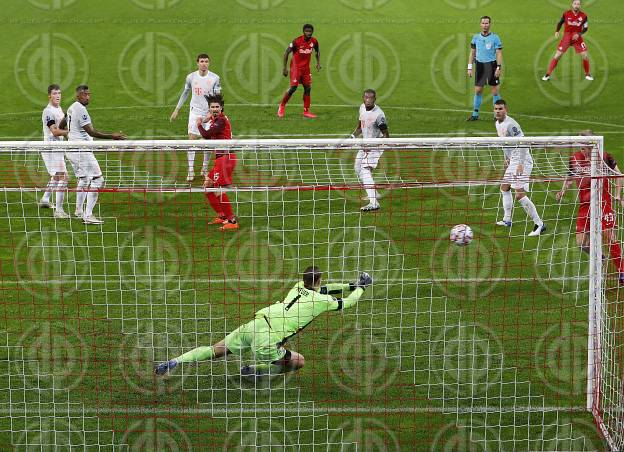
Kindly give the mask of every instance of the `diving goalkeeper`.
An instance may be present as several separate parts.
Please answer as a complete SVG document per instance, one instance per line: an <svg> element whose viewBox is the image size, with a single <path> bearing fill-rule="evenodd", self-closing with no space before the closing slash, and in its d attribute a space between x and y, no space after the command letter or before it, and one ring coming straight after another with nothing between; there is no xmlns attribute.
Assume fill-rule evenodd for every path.
<svg viewBox="0 0 624 452"><path fill-rule="evenodd" d="M366 289L373 281L368 273L362 272L356 283L338 283L321 286L322 273L316 266L310 266L304 272L302 281L297 282L284 299L256 312L254 319L230 333L221 341L212 346L201 346L183 354L178 357L158 365L154 369L154 374L163 375L175 368L179 363L203 361L219 358L231 353L240 354L245 351L249 351L259 363L241 368L241 375L275 375L298 370L305 365L304 355L284 348L288 340L302 330L321 314L327 311L337 311L349 308L356 304ZM334 298L344 292L350 292L346 298Z"/></svg>

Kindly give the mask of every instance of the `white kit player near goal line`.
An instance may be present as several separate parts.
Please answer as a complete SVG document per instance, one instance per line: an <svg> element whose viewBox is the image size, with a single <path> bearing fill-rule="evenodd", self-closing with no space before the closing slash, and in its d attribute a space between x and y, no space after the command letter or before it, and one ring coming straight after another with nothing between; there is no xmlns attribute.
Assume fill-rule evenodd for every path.
<svg viewBox="0 0 624 452"><path fill-rule="evenodd" d="M207 54L203 53L197 56L197 62L198 70L187 75L185 82L184 89L175 108L170 117L170 121L174 121L177 117L188 96L189 92L192 93L190 104L189 118L188 123L188 135L190 140L200 139L201 135L197 127L197 118L205 119L208 115L209 110L208 105L207 98L221 93L220 79L218 75L208 70L210 62L210 58ZM192 182L195 176L194 169L195 151L188 151L187 156L188 168L187 181ZM210 153L206 151L204 153L201 175L205 177L208 172L208 161L210 157Z"/></svg>
<svg viewBox="0 0 624 452"><path fill-rule="evenodd" d="M98 198L98 190L104 187L104 178L97 159L92 151L86 149L77 151L66 152L67 157L71 164L78 181L77 187L75 216L83 219L84 224L103 224L102 220L93 216L93 210ZM91 119L86 107L90 101L91 94L87 85L81 85L76 88L76 101L68 108L66 120L69 132L69 141L91 141L95 138L121 140L127 138L121 132L113 133L100 132L93 128ZM86 209L84 206L86 197Z"/></svg>
<svg viewBox="0 0 624 452"><path fill-rule="evenodd" d="M546 226L540 217L534 204L526 194L529 190L529 181L533 165L533 160L529 148L521 147L502 147L505 155L506 168L501 186L501 190L504 215L503 220L497 221L498 226L512 227L512 219L513 199L510 189L513 188L518 201L534 223L533 229L527 236L538 236L546 231ZM507 104L505 100L500 99L495 102L494 110L498 137L524 137L521 127L515 120L508 116Z"/></svg>
<svg viewBox="0 0 624 452"><path fill-rule="evenodd" d="M363 95L363 104L360 106L358 122L355 131L351 134L351 138L355 138L361 135L364 138L389 138L389 133L385 115L383 111L376 103L376 92L372 89L366 89ZM372 176L372 172L378 165L379 160L383 154L383 150L359 150L356 156L354 168L359 179L366 191L369 204L361 208L361 211L366 212L375 211L380 209L380 205L378 199L378 193L375 187L375 182Z"/></svg>
<svg viewBox="0 0 624 452"><path fill-rule="evenodd" d="M67 172L65 160L63 152L42 152L41 155L50 178L45 192L39 203L39 207L50 208L55 208L54 217L61 219L70 218L63 208L63 204L67 182ZM44 109L42 115L43 137L44 141L63 141L69 131L60 127L65 117L65 115L60 105L62 96L61 88L58 84L53 84L48 87L48 104ZM54 191L55 195L55 205L50 202L51 196Z"/></svg>

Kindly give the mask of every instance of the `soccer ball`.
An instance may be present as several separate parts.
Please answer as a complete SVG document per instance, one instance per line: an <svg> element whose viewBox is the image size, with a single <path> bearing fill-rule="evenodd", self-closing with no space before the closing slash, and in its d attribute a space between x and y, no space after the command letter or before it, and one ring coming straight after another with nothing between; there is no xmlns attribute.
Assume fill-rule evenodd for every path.
<svg viewBox="0 0 624 452"><path fill-rule="evenodd" d="M460 246L464 246L469 245L473 238L473 232L471 228L467 225L463 224L458 224L451 229L450 235L450 239L455 245Z"/></svg>

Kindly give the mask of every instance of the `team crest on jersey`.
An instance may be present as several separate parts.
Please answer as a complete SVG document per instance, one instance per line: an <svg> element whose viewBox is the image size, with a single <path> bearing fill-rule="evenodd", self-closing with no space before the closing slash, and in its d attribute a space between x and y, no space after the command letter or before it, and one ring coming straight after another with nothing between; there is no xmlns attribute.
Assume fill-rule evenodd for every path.
<svg viewBox="0 0 624 452"><path fill-rule="evenodd" d="M492 48L492 44L490 43L486 43L486 49L490 50Z"/></svg>
<svg viewBox="0 0 624 452"><path fill-rule="evenodd" d="M83 120L87 120L87 115L83 115Z"/></svg>

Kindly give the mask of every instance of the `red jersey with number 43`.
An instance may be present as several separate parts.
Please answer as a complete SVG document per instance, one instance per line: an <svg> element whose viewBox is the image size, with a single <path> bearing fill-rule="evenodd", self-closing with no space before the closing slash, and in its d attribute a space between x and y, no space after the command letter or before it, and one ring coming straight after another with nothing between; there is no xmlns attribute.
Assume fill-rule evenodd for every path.
<svg viewBox="0 0 624 452"><path fill-rule="evenodd" d="M290 48L293 52L293 56L291 62L291 67L304 68L309 69L312 53L319 49L318 41L312 36L307 42L303 34L290 43Z"/></svg>
<svg viewBox="0 0 624 452"><path fill-rule="evenodd" d="M575 153L570 159L569 167L571 176L576 178L575 181L579 190L579 203L589 203L591 199L591 177L589 177L591 173L591 162L590 157L579 151ZM603 190L602 201L610 204L610 199L609 184L606 178L603 182ZM604 153L603 158L606 165L613 170L614 170L617 164L614 158L609 153Z"/></svg>
<svg viewBox="0 0 624 452"><path fill-rule="evenodd" d="M584 31L587 27L587 16L584 12L580 11L576 13L572 10L568 10L563 13L562 20L564 24L564 34L573 34L577 33L579 34Z"/></svg>

